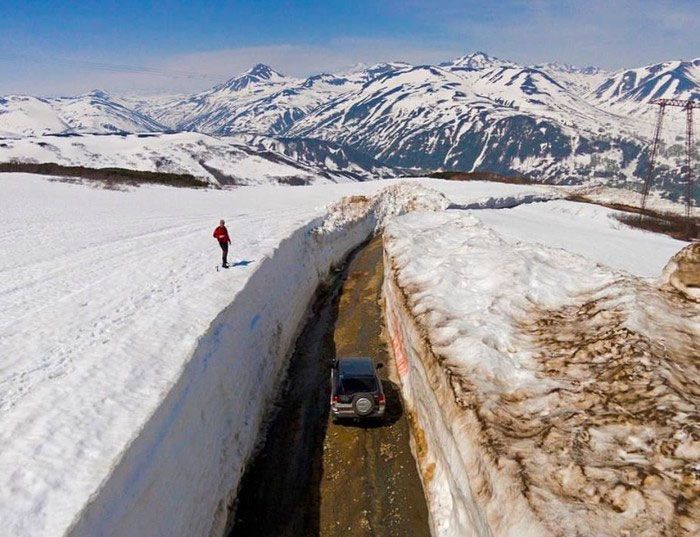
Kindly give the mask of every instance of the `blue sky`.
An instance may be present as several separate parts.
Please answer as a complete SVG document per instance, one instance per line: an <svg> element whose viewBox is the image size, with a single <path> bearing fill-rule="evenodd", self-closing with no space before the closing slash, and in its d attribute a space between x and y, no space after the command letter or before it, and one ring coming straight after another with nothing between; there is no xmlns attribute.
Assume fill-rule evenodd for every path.
<svg viewBox="0 0 700 537"><path fill-rule="evenodd" d="M0 3L0 93L20 92L41 95L72 94L98 87L115 92L195 91L211 86L261 61L284 73L298 76L346 68L356 63L402 60L417 63L439 62L476 50L525 63L554 61L616 69L664 60L700 57L700 5L699 1L595 0L580 1L552 0L485 2L444 0L308 1L267 0L218 2L125 0L119 1L4 1Z"/></svg>

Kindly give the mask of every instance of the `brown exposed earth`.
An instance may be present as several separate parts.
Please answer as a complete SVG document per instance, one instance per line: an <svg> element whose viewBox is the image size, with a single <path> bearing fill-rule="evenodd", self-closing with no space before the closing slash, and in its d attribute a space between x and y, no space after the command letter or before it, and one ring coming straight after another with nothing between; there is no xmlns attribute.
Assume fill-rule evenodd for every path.
<svg viewBox="0 0 700 537"><path fill-rule="evenodd" d="M314 313L298 339L286 382L278 400L278 410L269 427L264 445L243 476L231 536L345 536L416 536L430 536L429 518L421 483L410 448L408 419L403 410L398 387L386 377L386 368L380 370L387 399L387 418L381 422L332 424L329 415L329 381L331 362L338 355L369 355L382 364L389 360L382 334L380 294L383 273L381 240L377 238L351 256L349 263L338 274L330 288L321 293L314 306Z"/></svg>

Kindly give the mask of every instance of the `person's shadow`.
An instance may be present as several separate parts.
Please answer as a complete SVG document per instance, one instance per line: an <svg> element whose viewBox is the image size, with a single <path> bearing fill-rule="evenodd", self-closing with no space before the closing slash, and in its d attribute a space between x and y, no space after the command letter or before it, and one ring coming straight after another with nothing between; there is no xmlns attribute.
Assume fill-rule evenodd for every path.
<svg viewBox="0 0 700 537"><path fill-rule="evenodd" d="M247 266L250 264L254 262L254 260L241 260L233 263L228 266L231 268L241 266Z"/></svg>

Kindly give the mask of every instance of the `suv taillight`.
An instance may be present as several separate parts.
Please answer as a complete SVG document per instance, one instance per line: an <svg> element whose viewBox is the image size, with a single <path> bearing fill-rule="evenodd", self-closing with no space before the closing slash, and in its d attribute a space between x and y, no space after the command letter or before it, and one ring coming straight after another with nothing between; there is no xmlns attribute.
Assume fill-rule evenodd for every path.
<svg viewBox="0 0 700 537"><path fill-rule="evenodd" d="M384 394L381 394L378 399L379 404L382 405L386 403L386 399Z"/></svg>
<svg viewBox="0 0 700 537"><path fill-rule="evenodd" d="M331 403L334 404L338 403L339 401L339 396L335 395L331 398Z"/></svg>

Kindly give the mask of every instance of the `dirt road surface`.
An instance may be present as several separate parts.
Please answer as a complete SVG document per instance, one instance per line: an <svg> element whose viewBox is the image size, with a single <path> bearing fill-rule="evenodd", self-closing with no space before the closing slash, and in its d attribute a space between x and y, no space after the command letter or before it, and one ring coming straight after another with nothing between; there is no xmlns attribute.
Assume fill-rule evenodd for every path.
<svg viewBox="0 0 700 537"><path fill-rule="evenodd" d="M277 412L270 424L264 446L249 466L243 478L230 537L310 536L377 537L421 537L430 535L427 509L415 462L410 452L408 424L403 412L398 387L386 378L387 367L380 370L387 399L387 418L381 423L358 423L332 424L329 415L329 381L331 362L336 356L369 355L382 364L389 360L382 334L380 295L383 271L381 239L376 238L355 253L327 291L320 294L314 306L314 313L299 338L291 362L287 381L282 388L277 404Z"/></svg>

